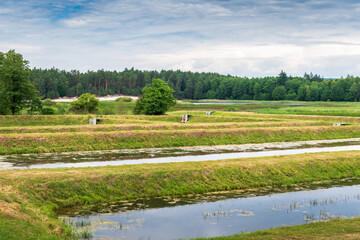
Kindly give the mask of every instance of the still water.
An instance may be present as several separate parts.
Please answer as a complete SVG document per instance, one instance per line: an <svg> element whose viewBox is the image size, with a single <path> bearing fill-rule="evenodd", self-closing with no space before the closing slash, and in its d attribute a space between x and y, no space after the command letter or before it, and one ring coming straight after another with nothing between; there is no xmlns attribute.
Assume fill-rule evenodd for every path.
<svg viewBox="0 0 360 240"><path fill-rule="evenodd" d="M93 239L170 239L223 236L231 235L282 226L302 224L315 221L327 220L337 218L344 218L360 216L360 184L351 186L341 186L324 189L268 194L269 195L240 197L232 196L209 196L199 199L163 199L126 202L111 205L103 209L99 208L96 213L83 213L77 212L78 216L71 216L67 218L76 226L87 225L79 228L86 228L92 232ZM358 180L352 184L359 184Z"/></svg>
<svg viewBox="0 0 360 240"><path fill-rule="evenodd" d="M213 154L189 156L168 157L154 158L148 158L132 160L99 161L88 162L66 163L56 162L58 163L38 164L31 164L25 167L17 166L7 166L1 167L1 161L0 164L0 169L31 169L52 168L75 167L88 167L109 166L132 165L137 164L152 163L150 164L157 163L184 162L199 161L208 161L229 159L257 157L276 156L291 155L307 153L335 152L342 151L360 151L360 145L353 145L351 146L325 147L315 148L290 149L286 150L267 151L251 152L243 152L229 153Z"/></svg>

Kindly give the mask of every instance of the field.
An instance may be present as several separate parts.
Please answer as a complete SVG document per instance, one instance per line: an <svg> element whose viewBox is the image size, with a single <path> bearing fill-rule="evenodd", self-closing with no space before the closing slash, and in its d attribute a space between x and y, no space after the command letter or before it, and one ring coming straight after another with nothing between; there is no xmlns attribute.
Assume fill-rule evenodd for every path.
<svg viewBox="0 0 360 240"><path fill-rule="evenodd" d="M305 183L321 182L336 179L360 177L360 156L358 152L346 152L307 154L292 156L253 158L239 160L235 159L208 162L176 163L129 166L85 168L28 170L3 170L0 175L0 239L67 239L79 237L72 233L72 227L66 225L56 217L57 210L66 207L75 207L105 204L122 200L200 194L222 191L247 190L265 187L274 188L286 188ZM306 105L288 105L292 102L252 102L248 104L230 105L194 105L190 103L180 103L163 116L135 116L128 113L113 115L112 109L116 107L115 102L102 102L98 115L65 115L35 116L26 115L8 116L0 116L0 155L123 149L154 148L188 146L276 142L329 139L360 138L360 105L356 103L301 103ZM276 229L218 239L275 239L291 237L298 239L309 237L315 230L320 232L316 238L328 238L330 232L334 236L359 236L358 219L345 220ZM93 117L101 118L101 124L94 126L89 125L88 120ZM185 124L180 123L182 114L191 114L190 121ZM344 121L349 125L336 127L331 124ZM216 111L208 117L205 111ZM133 103L129 103L126 108L130 110Z"/></svg>

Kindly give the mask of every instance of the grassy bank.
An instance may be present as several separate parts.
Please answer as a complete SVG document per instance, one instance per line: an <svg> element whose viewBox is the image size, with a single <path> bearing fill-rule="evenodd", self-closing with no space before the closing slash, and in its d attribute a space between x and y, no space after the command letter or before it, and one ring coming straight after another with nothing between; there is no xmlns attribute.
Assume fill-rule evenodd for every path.
<svg viewBox="0 0 360 240"><path fill-rule="evenodd" d="M163 147L195 146L204 145L217 145L234 144L257 143L274 142L295 141L348 138L355 138L360 137L360 126L349 126L347 127L283 127L243 129L239 128L231 129L215 129L167 130L151 130L145 131L141 130L127 131L101 132L54 133L8 134L0 136L0 154L40 153L53 152L85 151L98 150L125 149Z"/></svg>
<svg viewBox="0 0 360 240"><path fill-rule="evenodd" d="M244 190L267 186L274 187L284 187L301 183L360 176L360 152L339 152L334 153L308 154L289 156L203 162L158 164L146 164L134 166L128 166L64 169L54 169L10 171L2 171L0 178L0 236L4 235L11 239L22 239L29 231L33 233L34 239L49 239L66 238L69 234L63 224L54 218L56 210L63 207L80 206L107 203L121 200L170 196L243 189Z"/></svg>
<svg viewBox="0 0 360 240"><path fill-rule="evenodd" d="M92 126L88 125L88 119L95 116L68 115L62 116L0 116L0 154L40 153L101 150L188 146L257 143L329 139L352 138L360 137L360 118L347 118L349 126L335 127L331 125L335 122L341 122L341 118L325 116L305 116L218 112L206 117L205 112L197 111L191 112L190 122L185 124L180 123L181 115L187 112L178 111L162 116L143 116L126 115L102 116L102 121L100 125Z"/></svg>
<svg viewBox="0 0 360 240"><path fill-rule="evenodd" d="M224 237L207 238L206 240L237 240L258 239L274 240L297 239L312 239L316 240L321 239L331 239L335 240L342 239L360 239L360 218L356 218L352 219L338 220L334 220L323 222L319 222L295 226L277 228L261 231L256 232ZM204 238L199 238L195 240L205 240Z"/></svg>
<svg viewBox="0 0 360 240"><path fill-rule="evenodd" d="M312 102L290 101L272 101L230 100L193 100L177 104L174 108L174 110L185 110L198 109L222 111L240 111L255 112L269 114L286 114L309 115L343 116L347 116L360 117L360 104L357 102ZM218 104L195 105L191 105L190 102L216 103ZM242 103L238 104L226 105L226 103Z"/></svg>

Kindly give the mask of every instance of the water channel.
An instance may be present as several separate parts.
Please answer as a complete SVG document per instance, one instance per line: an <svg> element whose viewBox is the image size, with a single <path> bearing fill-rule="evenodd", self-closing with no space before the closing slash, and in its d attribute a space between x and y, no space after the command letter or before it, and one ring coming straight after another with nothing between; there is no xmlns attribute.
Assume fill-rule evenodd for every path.
<svg viewBox="0 0 360 240"><path fill-rule="evenodd" d="M79 162L61 162L61 159L53 163L46 163L42 164L35 161L22 165L17 165L13 162L4 160L0 162L0 170L17 169L30 169L53 168L85 167L112 166L143 164L165 163L176 162L206 161L221 160L228 159L245 158L258 157L275 156L292 155L306 153L336 152L341 151L360 151L360 145L351 145L349 146L323 147L313 148L307 148L293 149L269 151L243 152L223 153L217 154L195 155L191 155L172 157L161 157L149 158L112 160L108 161L100 161L92 160L86 161L86 160ZM34 157L41 157L41 155ZM101 151L100 153L99 152L101 158Z"/></svg>
<svg viewBox="0 0 360 240"><path fill-rule="evenodd" d="M91 232L94 239L170 239L223 236L231 235L289 225L295 225L324 220L354 217L360 216L360 180L347 179L336 182L331 182L332 186L328 188L306 186L306 188L315 188L315 190L305 190L289 192L278 192L265 189L256 193L237 192L193 197L171 198L132 201L116 203L110 205L84 210L65 209L60 215L79 229L86 229Z"/></svg>

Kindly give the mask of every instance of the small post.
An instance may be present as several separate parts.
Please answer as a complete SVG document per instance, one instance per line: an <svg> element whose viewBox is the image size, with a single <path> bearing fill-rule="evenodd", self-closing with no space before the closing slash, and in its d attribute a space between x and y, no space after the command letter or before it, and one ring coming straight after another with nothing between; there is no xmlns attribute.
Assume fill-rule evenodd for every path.
<svg viewBox="0 0 360 240"><path fill-rule="evenodd" d="M97 123L97 118L92 118L89 120L89 124L92 125L96 125Z"/></svg>
<svg viewBox="0 0 360 240"><path fill-rule="evenodd" d="M188 122L189 120L189 115L188 114L184 114L183 116L182 114L182 118L181 122L184 123Z"/></svg>

